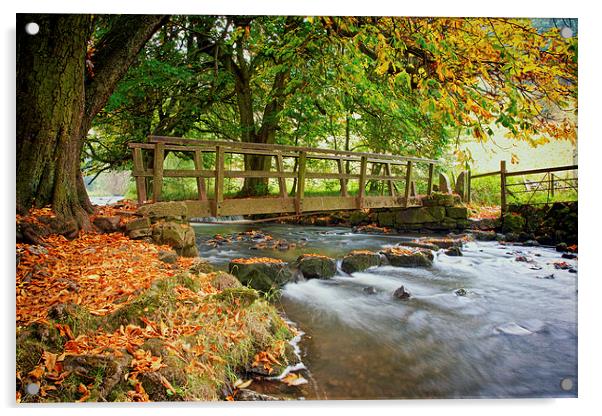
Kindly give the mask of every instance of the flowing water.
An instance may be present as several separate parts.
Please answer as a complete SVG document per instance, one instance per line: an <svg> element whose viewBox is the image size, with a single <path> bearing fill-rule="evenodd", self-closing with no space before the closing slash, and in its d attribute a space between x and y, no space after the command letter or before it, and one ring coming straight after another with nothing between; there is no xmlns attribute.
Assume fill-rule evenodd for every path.
<svg viewBox="0 0 602 416"><path fill-rule="evenodd" d="M553 262L564 261L576 268L578 261L562 259L554 249L538 247L503 246L496 242L470 242L464 246L462 257L450 257L439 251L431 268L398 268L383 266L349 276L341 271L331 280L303 280L284 286L281 302L284 313L306 333L301 342L302 356L316 387L307 391L306 399L461 398L486 397L575 397L577 393L577 274L555 269ZM354 249L377 249L392 245L412 236L400 236L353 234L346 228L332 228L260 224L263 232L301 245L289 250L253 250L253 242L244 241L215 247L206 244L214 234L228 235L260 228L252 225L194 225L202 256L215 264L225 266L231 258L257 256L294 260L302 253L318 253L338 258ZM402 285L412 293L411 299L403 301L392 298L393 291ZM461 287L467 291L466 296L459 296L454 292ZM375 295L364 291L367 286L376 289ZM516 261L517 255L529 261Z"/></svg>

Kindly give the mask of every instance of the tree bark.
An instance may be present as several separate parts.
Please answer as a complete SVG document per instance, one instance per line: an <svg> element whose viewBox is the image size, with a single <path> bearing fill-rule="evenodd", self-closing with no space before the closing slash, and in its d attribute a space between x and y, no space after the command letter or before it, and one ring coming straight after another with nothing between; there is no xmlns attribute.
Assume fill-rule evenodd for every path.
<svg viewBox="0 0 602 416"><path fill-rule="evenodd" d="M165 16L116 16L111 28L95 47L96 55L92 59L93 68L86 64L88 42L92 33L93 22L91 15L32 15L18 14L17 19L17 176L16 185L17 209L22 212L33 206L51 205L58 216L67 221L75 221L79 228L88 229L90 225L88 214L92 208L87 195L80 168L80 157L84 139L96 114L102 109L119 80L125 73L137 54L152 35L166 20ZM29 35L23 29L28 22L37 22L41 30L35 35Z"/></svg>

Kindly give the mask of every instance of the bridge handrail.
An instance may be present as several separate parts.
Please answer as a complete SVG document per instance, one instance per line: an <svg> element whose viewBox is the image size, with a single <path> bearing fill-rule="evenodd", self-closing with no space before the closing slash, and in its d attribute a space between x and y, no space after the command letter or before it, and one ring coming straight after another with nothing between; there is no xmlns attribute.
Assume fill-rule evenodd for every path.
<svg viewBox="0 0 602 416"><path fill-rule="evenodd" d="M383 154L378 153L323 149L307 147L273 144L256 143L223 141L212 141L174 137L149 135L149 143L156 143L205 146L209 147L222 146L241 149L289 152L301 152L333 155L342 156L351 156L359 158L364 157L387 160L410 161L426 163L440 164L441 162L437 160L424 158Z"/></svg>
<svg viewBox="0 0 602 416"><path fill-rule="evenodd" d="M210 210L214 216L238 210L248 213L275 212L314 210L353 209L407 206L416 202L416 192L412 174L414 164L428 164L427 194L431 194L435 164L441 163L437 160L374 153L345 151L292 146L224 141L209 141L160 136L149 136L149 143L128 143L133 152L133 174L135 178L139 204L147 201L146 178L152 178L152 202L160 201L164 177L196 178L198 191L197 211L205 214ZM274 178L278 180L279 198L267 197L248 199L245 206L240 199L224 199L224 178ZM260 155L276 158L275 170L227 170L225 166L225 154ZM340 196L331 197L305 196L305 183L307 179L340 180ZM194 169L163 169L166 152L193 152ZM326 172L307 172L307 159L333 160L337 162L338 173ZM366 185L369 180L385 181L389 195L379 196L366 196ZM208 153L215 154L214 169L204 169L203 156ZM358 180L358 196L350 196L347 187L348 180ZM296 179L295 196L287 195L286 178ZM208 200L206 189L206 179L214 179L214 197ZM152 167L144 165L142 150L153 151ZM296 158L294 171L285 171L284 157ZM348 172L343 165L349 162L359 163L359 173ZM384 172L367 172L368 163L380 165ZM391 168L396 165L402 167L402 174L396 175ZM404 181L404 190L397 190L395 182Z"/></svg>

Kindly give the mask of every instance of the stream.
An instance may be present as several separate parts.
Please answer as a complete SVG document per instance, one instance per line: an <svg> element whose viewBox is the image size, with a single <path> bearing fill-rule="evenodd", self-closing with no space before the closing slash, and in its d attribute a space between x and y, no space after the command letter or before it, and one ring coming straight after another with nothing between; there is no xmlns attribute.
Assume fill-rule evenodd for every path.
<svg viewBox="0 0 602 416"><path fill-rule="evenodd" d="M577 273L555 269L553 262L563 261L577 269L577 260L566 260L552 248L501 245L496 242L470 242L465 245L462 257L452 257L438 251L432 268L399 268L383 266L348 275L339 270L334 278L327 280L303 280L285 285L280 301L283 312L305 333L300 344L303 362L309 370L313 388L304 389L304 399L359 399L577 397ZM318 253L340 259L352 249L382 249L414 236L353 234L348 228L263 224L193 224L202 257L219 267L226 267L231 259L239 257L273 257L292 262L302 253ZM254 241L241 241L215 246L209 242L216 233L225 236L258 229L276 238L299 244L287 250L269 249L253 250ZM392 292L402 285L412 294L411 300L401 301L393 298ZM461 287L467 291L466 296L459 296L454 292ZM365 287L374 287L376 293L368 294Z"/></svg>

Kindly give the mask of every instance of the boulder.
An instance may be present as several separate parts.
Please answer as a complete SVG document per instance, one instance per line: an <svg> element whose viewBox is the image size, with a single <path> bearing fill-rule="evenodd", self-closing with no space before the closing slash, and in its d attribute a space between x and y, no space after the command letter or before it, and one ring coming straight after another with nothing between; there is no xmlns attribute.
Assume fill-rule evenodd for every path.
<svg viewBox="0 0 602 416"><path fill-rule="evenodd" d="M460 247L456 246L453 246L445 251L444 253L449 256L463 256L463 254Z"/></svg>
<svg viewBox="0 0 602 416"><path fill-rule="evenodd" d="M229 272L233 274L243 285L247 285L257 290L266 293L272 290L277 290L290 280L292 275L287 263L277 259L269 258L243 258L233 259L229 264Z"/></svg>
<svg viewBox="0 0 602 416"><path fill-rule="evenodd" d="M439 246L429 242L408 241L406 242L402 242L398 243L398 246L414 247L427 249L428 250L437 251L441 248Z"/></svg>
<svg viewBox="0 0 602 416"><path fill-rule="evenodd" d="M297 259L297 263L300 271L306 279L318 278L319 279L328 279L336 274L336 261L330 257L314 254L304 254Z"/></svg>
<svg viewBox="0 0 602 416"><path fill-rule="evenodd" d="M378 266L381 264L380 254L366 250L354 250L349 253L343 258L342 262L341 267L343 271L349 274L356 272L365 270L371 267Z"/></svg>
<svg viewBox="0 0 602 416"><path fill-rule="evenodd" d="M462 288L455 290L454 293L457 296L466 296L468 295L468 291L466 289Z"/></svg>
<svg viewBox="0 0 602 416"><path fill-rule="evenodd" d="M391 265L397 267L427 267L431 266L434 258L432 251L420 248L410 248L393 247L386 249L382 252L387 258Z"/></svg>
<svg viewBox="0 0 602 416"><path fill-rule="evenodd" d="M164 250L160 250L158 254L158 256L159 260L165 263L171 264L175 264L177 262L178 256L176 252L170 250L168 251Z"/></svg>
<svg viewBox="0 0 602 416"><path fill-rule="evenodd" d="M219 271L214 273L210 283L215 288L221 291L225 289L232 288L237 288L243 286L240 282L236 277L231 274Z"/></svg>
<svg viewBox="0 0 602 416"><path fill-rule="evenodd" d="M150 218L153 223L160 220L175 221L181 221L186 220L188 214L186 203L181 201L170 201L168 202L159 202L141 206L137 211L140 215Z"/></svg>
<svg viewBox="0 0 602 416"><path fill-rule="evenodd" d="M443 193L438 192L434 192L430 195L426 196L422 198L422 206L435 206L450 207L456 205L457 200L453 194Z"/></svg>
<svg viewBox="0 0 602 416"><path fill-rule="evenodd" d="M429 237L421 239L417 241L424 244L429 244L434 245L440 248L447 249L454 247L462 247L463 243L463 240L459 238L438 238Z"/></svg>
<svg viewBox="0 0 602 416"><path fill-rule="evenodd" d="M143 229L138 229L130 231L127 234L130 239L140 239L149 238L152 236L152 232L150 228L141 228Z"/></svg>
<svg viewBox="0 0 602 416"><path fill-rule="evenodd" d="M174 248L179 254L183 254L184 248L195 246L195 235L194 231L190 225L167 221L162 221L152 225L152 237L156 244L166 244ZM188 254L193 254L189 252Z"/></svg>
<svg viewBox="0 0 602 416"><path fill-rule="evenodd" d="M451 189L450 182L446 174L440 172L439 177L439 191L443 193L450 193Z"/></svg>
<svg viewBox="0 0 602 416"><path fill-rule="evenodd" d="M212 265L206 260L199 257L194 260L194 261L190 268L189 267L189 272L193 273L194 274L209 273L214 272L214 269Z"/></svg>
<svg viewBox="0 0 602 416"><path fill-rule="evenodd" d="M125 226L128 233L132 231L143 229L147 229L150 228L151 224L150 219L147 217L143 217L141 218L137 218L127 222Z"/></svg>
<svg viewBox="0 0 602 416"><path fill-rule="evenodd" d="M373 295L378 293L376 289L372 286L367 286L369 287L365 287L362 289L364 293L368 294L369 295Z"/></svg>
<svg viewBox="0 0 602 416"><path fill-rule="evenodd" d="M410 298L411 296L410 292L406 290L404 286L402 286L400 287L394 291L393 296L398 299L405 300Z"/></svg>
<svg viewBox="0 0 602 416"><path fill-rule="evenodd" d="M98 216L94 218L93 223L101 232L106 233L111 233L116 232L120 230L120 216Z"/></svg>
<svg viewBox="0 0 602 416"><path fill-rule="evenodd" d="M475 240L480 241L494 241L497 239L497 235L495 231L490 231L472 230L471 233L475 239Z"/></svg>

